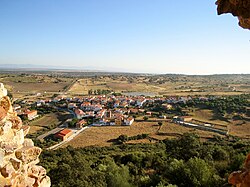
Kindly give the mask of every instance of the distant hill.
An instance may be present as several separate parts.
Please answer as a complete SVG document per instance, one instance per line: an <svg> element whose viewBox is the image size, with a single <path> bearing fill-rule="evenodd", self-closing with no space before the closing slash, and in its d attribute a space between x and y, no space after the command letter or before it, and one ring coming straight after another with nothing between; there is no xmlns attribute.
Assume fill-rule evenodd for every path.
<svg viewBox="0 0 250 187"><path fill-rule="evenodd" d="M79 70L79 67L67 66L59 66L61 67L51 65L49 66L45 65L41 65L27 64L0 64L0 68L3 69L42 69L51 70L56 69L56 70L60 69L65 70L69 69L70 70Z"/></svg>
<svg viewBox="0 0 250 187"><path fill-rule="evenodd" d="M54 71L73 72L96 72L115 73L132 73L128 71L123 69L118 68L106 67L98 68L100 67L89 66L85 67L71 66L63 66L43 65L25 64L0 64L0 72L1 70L6 71L29 71L27 72L34 71ZM144 74L143 72L142 74Z"/></svg>
<svg viewBox="0 0 250 187"><path fill-rule="evenodd" d="M66 66L41 65L29 64L28 64L0 64L0 71L12 73L11 72L41 72L47 72L45 71L52 72L58 72L63 73L61 72L68 73L91 72L103 74L126 74L143 75L154 76L175 77L187 77L185 76L192 77L199 77L222 78L240 78L245 77L249 78L250 74L219 74L199 75L186 74L174 73L159 74L155 73L143 73L128 71L119 68L105 67L101 68L93 67L89 66L89 67Z"/></svg>

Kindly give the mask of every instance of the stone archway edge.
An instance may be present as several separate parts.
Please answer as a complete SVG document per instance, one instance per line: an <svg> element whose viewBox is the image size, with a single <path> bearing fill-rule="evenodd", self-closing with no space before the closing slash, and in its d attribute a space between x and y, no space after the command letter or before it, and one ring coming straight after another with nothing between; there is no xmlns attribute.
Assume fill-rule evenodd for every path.
<svg viewBox="0 0 250 187"><path fill-rule="evenodd" d="M46 170L42 166L38 166L39 160L39 156L41 152L41 148L34 146L33 140L25 138L29 130L29 126L23 126L22 121L17 115L17 113L13 110L12 105L10 99L7 95L7 91L2 83L0 83L0 186L17 187L50 187L51 184L50 179L46 174Z"/></svg>
<svg viewBox="0 0 250 187"><path fill-rule="evenodd" d="M226 13L230 13L234 16L238 17L239 23L239 24L242 28L249 29L250 29L250 0L217 0L216 2L218 15L224 14Z"/></svg>

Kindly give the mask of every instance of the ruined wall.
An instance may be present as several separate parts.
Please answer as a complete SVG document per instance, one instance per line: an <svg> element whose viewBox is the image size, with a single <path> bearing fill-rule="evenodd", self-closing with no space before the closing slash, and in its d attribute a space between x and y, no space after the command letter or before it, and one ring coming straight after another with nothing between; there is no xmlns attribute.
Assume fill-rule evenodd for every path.
<svg viewBox="0 0 250 187"><path fill-rule="evenodd" d="M234 173L230 174L229 179L228 178L229 183L235 185L237 187L249 187L250 185L250 154L249 154L246 159L244 164L244 168L240 171L232 172Z"/></svg>
<svg viewBox="0 0 250 187"><path fill-rule="evenodd" d="M217 0L216 4L218 5L217 10L218 14L220 15L226 13L230 13L234 16L237 16L239 20L239 24L242 28L249 29L250 29L250 0Z"/></svg>
<svg viewBox="0 0 250 187"><path fill-rule="evenodd" d="M2 83L0 83L0 187L50 187L50 178L46 174L46 170L42 167L35 164L39 164L39 156L41 152L41 148L35 147L32 139L26 139L25 136L29 130L29 126L23 126L21 120L13 110L9 97L7 95L7 91L4 87Z"/></svg>
<svg viewBox="0 0 250 187"><path fill-rule="evenodd" d="M249 29L250 29L250 0L217 0L216 4L218 5L217 10L218 14L220 15L226 13L230 13L234 16L237 16L239 20L239 24L242 28ZM247 157L246 161L245 161L243 170L234 172L229 176L228 181L229 183L234 185L237 187L250 187L250 153Z"/></svg>

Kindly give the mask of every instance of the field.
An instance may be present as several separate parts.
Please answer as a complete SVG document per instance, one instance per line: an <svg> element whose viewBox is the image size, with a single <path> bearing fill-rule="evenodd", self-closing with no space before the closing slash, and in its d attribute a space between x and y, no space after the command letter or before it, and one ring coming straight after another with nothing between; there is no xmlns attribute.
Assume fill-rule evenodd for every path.
<svg viewBox="0 0 250 187"><path fill-rule="evenodd" d="M67 113L49 113L51 114L47 114L38 119L34 119L33 121L29 122L28 123L29 127L30 125L30 129L29 134L31 134L35 133L40 130L50 130L48 129L56 127L66 120L69 116L69 114Z"/></svg>
<svg viewBox="0 0 250 187"><path fill-rule="evenodd" d="M204 122L209 123L211 123L215 125L217 124L221 126L225 126L225 127L229 125L230 122L228 120L219 118L218 116L215 116L212 110L204 109L197 109L193 112L189 113L192 117L193 115L193 119Z"/></svg>
<svg viewBox="0 0 250 187"><path fill-rule="evenodd" d="M88 90L98 90L96 89L105 90L112 90L116 92L137 91L137 92L148 91L152 91L146 84L140 83L128 83L127 81L121 80L113 80L109 78L104 78L96 80L95 80L92 78L85 78L77 81L71 88L68 92L74 94L88 94Z"/></svg>
<svg viewBox="0 0 250 187"><path fill-rule="evenodd" d="M227 95L250 94L250 88L249 84L250 80L250 75L217 75L203 76L181 75L149 75L137 74L115 73L109 73L73 72L69 73L57 72L30 73L26 72L22 73L14 73L5 74L7 73L0 74L0 82L3 82L7 88L13 95L15 99L21 98L31 102L41 99L51 98L55 94L63 94L69 96L88 95L90 90L94 91L101 90L107 90L122 93L131 92L142 93L148 93L152 96L156 95L177 96L200 95ZM196 132L204 139L211 137L218 134L209 132L191 129L174 124L166 122L165 121L159 132L157 122L136 122L130 127L93 127L83 132L73 141L67 144L75 147L84 146L103 146L113 144L112 139L116 139L120 135L125 134L129 136L134 136L140 134L149 134L151 138L161 140L165 138L170 138L178 136L186 132ZM215 115L211 110L196 109L189 113L196 120L201 122L214 124L218 128L228 129L230 134L244 138L250 138L250 126L248 117L241 120L233 120L229 117L223 118ZM58 126L66 118L67 114L50 114L44 116L29 123L31 127L30 134L43 130L45 132L54 127ZM150 142L146 140L133 140L126 143Z"/></svg>
<svg viewBox="0 0 250 187"><path fill-rule="evenodd" d="M30 125L30 129L28 134L33 134L39 131L45 129L43 127L37 126L32 125L31 127Z"/></svg>
<svg viewBox="0 0 250 187"><path fill-rule="evenodd" d="M124 135L133 136L140 134L149 134L150 137L154 139L162 140L166 138L172 138L180 135L186 132L194 132L200 135L200 137L204 139L213 137L213 135L219 135L215 133L202 131L184 127L173 123L164 123L158 132L158 127L157 123L151 122L136 122L131 126L116 126L96 127L92 127L84 131L75 138L73 142L72 140L63 146L67 146L70 145L74 147L98 146L108 146L112 144L114 139L118 138L120 135ZM142 143L149 142L149 140L138 140L132 141L126 143Z"/></svg>
<svg viewBox="0 0 250 187"><path fill-rule="evenodd" d="M229 134L243 138L250 138L250 122L249 118L247 118L240 120L226 119L228 118L221 119L216 116L214 116L213 112L210 110L206 110L202 109L204 110L194 110L196 111L191 113L192 117L193 115L193 119L194 119L208 123L213 124L218 128L227 129L229 130Z"/></svg>
<svg viewBox="0 0 250 187"><path fill-rule="evenodd" d="M148 92L157 95L220 95L236 95L244 93L249 93L250 89L247 83L250 81L250 78L247 76L242 79L236 78L215 77L197 76L186 76L182 75L178 76L168 76L161 75L157 76L105 76L93 77L78 79L73 86L69 89L69 93L74 94L88 94L88 90L111 90L117 92Z"/></svg>
<svg viewBox="0 0 250 187"><path fill-rule="evenodd" d="M15 98L25 97L35 95L38 93L45 95L61 94L66 92L72 95L87 95L89 90L111 90L117 92L144 92L152 93L152 95L177 95L181 96L190 95L236 95L246 93L250 93L250 88L249 83L250 79L250 75L218 75L202 76L180 75L152 75L117 73L105 73L77 72L65 73L58 71L53 72L33 73L28 72L24 72L5 74L7 73L0 74L0 82L3 82L10 91L14 94Z"/></svg>
<svg viewBox="0 0 250 187"><path fill-rule="evenodd" d="M246 138L250 139L250 122L248 121L236 120L238 121L235 121L229 125L228 129L229 129L231 135L234 135L242 138Z"/></svg>
<svg viewBox="0 0 250 187"><path fill-rule="evenodd" d="M45 75L22 75L24 74L18 75L9 74L7 75L1 75L0 78L0 82L4 83L5 84L7 89L13 94L15 98L32 97L42 94L43 96L52 94L64 91L74 82L74 79L62 78L58 78Z"/></svg>

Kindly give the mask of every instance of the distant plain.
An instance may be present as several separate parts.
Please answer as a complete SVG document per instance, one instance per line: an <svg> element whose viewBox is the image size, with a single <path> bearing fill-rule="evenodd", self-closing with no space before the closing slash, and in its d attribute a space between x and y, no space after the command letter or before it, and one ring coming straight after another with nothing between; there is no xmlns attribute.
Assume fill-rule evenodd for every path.
<svg viewBox="0 0 250 187"><path fill-rule="evenodd" d="M250 93L250 75L208 75L204 76L192 75L155 75L120 73L84 72L63 72L23 72L19 73L15 72L4 72L0 73L0 82L3 82L13 96L14 100L19 99L33 102L39 99L48 99L58 95L64 95L68 97L80 97L88 95L90 90L94 91L101 90L107 90L118 93L128 93L132 92L139 93L151 93L156 96L206 96L210 95L219 96L237 95ZM165 138L172 138L180 135L186 132L194 132L200 135L204 141L216 135L215 133L197 130L192 129L168 122L165 122L158 132L157 121L153 122L143 122L136 122L130 127L95 127L88 129L77 136L75 140L70 142L65 145L71 145L75 147L96 146L107 146L113 144L112 139L115 139L122 134L133 136L144 133L149 134L149 137L154 140L161 140ZM214 114L212 110L202 109L197 108L187 112L192 116L194 120L205 123L211 123L216 127L229 130L230 134L241 138L245 138L249 139L250 129L249 119L241 120L229 120L230 116L226 119L217 118ZM30 134L43 130L47 125L60 124L61 121L57 114L50 114L30 123L31 129ZM149 143L149 139L131 140L126 143Z"/></svg>

